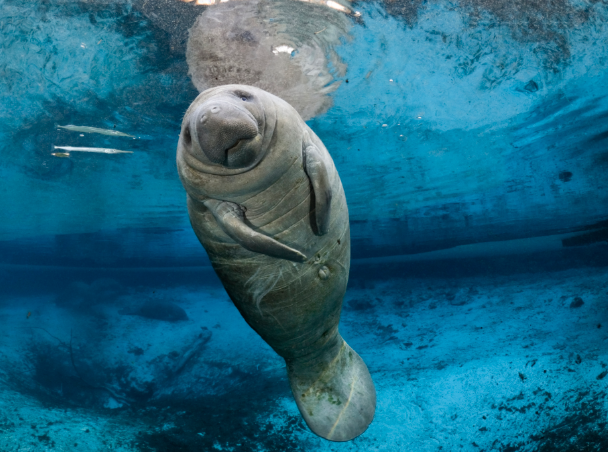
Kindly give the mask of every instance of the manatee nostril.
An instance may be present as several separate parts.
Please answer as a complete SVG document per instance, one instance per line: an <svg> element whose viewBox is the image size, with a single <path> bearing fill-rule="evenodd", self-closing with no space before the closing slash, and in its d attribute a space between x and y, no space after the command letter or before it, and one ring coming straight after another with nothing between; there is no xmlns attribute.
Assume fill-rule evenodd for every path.
<svg viewBox="0 0 608 452"><path fill-rule="evenodd" d="M210 109L211 112L214 113L219 113L221 110L222 109L218 106L212 106Z"/></svg>

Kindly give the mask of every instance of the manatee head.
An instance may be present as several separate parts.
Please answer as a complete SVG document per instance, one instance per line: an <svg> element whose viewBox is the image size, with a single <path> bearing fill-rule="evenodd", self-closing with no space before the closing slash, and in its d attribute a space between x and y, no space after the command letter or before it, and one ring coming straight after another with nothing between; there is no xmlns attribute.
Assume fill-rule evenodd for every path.
<svg viewBox="0 0 608 452"><path fill-rule="evenodd" d="M275 128L276 118L273 96L262 90L244 85L226 85L207 90L200 94L190 107L183 120L178 148L183 152L188 164L199 171L214 174L236 174L249 170L260 162L267 151Z"/></svg>

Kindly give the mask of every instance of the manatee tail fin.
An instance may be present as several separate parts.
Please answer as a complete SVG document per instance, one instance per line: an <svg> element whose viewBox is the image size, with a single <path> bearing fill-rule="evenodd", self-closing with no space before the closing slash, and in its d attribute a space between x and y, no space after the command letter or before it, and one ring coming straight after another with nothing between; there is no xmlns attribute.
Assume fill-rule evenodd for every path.
<svg viewBox="0 0 608 452"><path fill-rule="evenodd" d="M349 441L363 433L372 421L375 412L376 400L376 393L374 385L366 365L359 355L338 335L339 342L332 357L325 357L306 362L301 360L288 361L288 374L292 391L299 409L308 426L316 434L330 441Z"/></svg>

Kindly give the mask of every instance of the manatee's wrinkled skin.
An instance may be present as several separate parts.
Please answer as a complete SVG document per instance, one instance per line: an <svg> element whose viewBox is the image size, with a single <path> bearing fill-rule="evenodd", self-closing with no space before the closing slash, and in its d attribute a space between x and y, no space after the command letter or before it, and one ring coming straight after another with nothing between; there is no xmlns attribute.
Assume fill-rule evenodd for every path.
<svg viewBox="0 0 608 452"><path fill-rule="evenodd" d="M248 323L286 362L291 387L299 409L311 430L320 436L333 441L347 441L365 432L375 413L376 393L368 369L360 357L344 341L338 331L339 318L348 278L350 259L350 241L347 205L340 179L330 156L323 144L288 103L260 89L242 85L226 85L202 92L188 109L183 122L177 153L178 172L188 195L188 208L192 226L230 297Z"/></svg>

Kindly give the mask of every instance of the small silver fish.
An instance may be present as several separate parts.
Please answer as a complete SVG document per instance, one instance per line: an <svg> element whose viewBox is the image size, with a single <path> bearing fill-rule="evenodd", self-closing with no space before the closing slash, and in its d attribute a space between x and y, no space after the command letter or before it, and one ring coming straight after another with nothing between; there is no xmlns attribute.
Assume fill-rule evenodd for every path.
<svg viewBox="0 0 608 452"><path fill-rule="evenodd" d="M63 158L67 158L71 155L69 153L59 152L58 152L50 154L56 157Z"/></svg>
<svg viewBox="0 0 608 452"><path fill-rule="evenodd" d="M70 131L90 133L95 133L113 136L117 136L135 138L134 136L119 131L86 126L67 125L65 126L58 125L59 128L65 129Z"/></svg>
<svg viewBox="0 0 608 452"><path fill-rule="evenodd" d="M54 149L60 149L73 152L87 152L96 153L111 154L130 153L134 153L131 151L124 151L115 149L105 148L83 147L61 146L54 146ZM64 153L57 153L60 154L66 154ZM62 156L64 155L59 155Z"/></svg>

